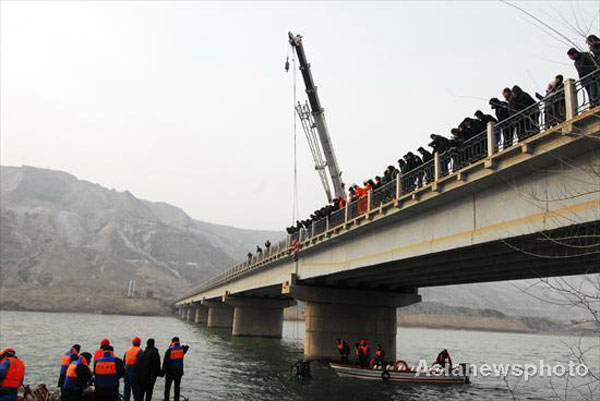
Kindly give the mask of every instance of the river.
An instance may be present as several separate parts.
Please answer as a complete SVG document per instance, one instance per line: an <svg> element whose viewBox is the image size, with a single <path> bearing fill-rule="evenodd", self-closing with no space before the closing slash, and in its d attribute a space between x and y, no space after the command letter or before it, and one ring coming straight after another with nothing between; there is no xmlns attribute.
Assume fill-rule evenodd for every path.
<svg viewBox="0 0 600 401"><path fill-rule="evenodd" d="M177 335L191 348L186 358L185 375L182 382L182 393L193 401L208 400L260 401L265 400L324 400L328 401L373 400L488 400L514 399L503 380L496 377L475 377L470 385L451 386L398 384L382 382L370 382L338 377L324 365L314 364L312 380L300 383L289 378L289 366L300 357L297 351L301 348L304 326L302 322L285 322L282 340L231 337L226 330L209 330L175 318L56 313L0 311L0 348L12 347L27 364L26 383L44 383L56 385L59 356L74 343L80 343L83 350L95 351L101 337L109 337L121 356L134 335L141 337L144 345L146 338L153 337L162 354L171 337ZM484 363L539 364L540 358L551 364L564 363L574 359L568 347L581 341L581 346L590 348L588 355L596 372L600 362L600 337L585 338L543 335L407 328L398 328L398 357L416 365L420 359L433 360L440 348L447 348L455 362ZM564 378L536 377L527 381L512 376L508 382L511 387L515 385L514 394L517 399L546 400L551 398L553 386L562 392L565 382ZM159 379L154 398L161 401L163 380ZM568 398L578 400L578 396Z"/></svg>

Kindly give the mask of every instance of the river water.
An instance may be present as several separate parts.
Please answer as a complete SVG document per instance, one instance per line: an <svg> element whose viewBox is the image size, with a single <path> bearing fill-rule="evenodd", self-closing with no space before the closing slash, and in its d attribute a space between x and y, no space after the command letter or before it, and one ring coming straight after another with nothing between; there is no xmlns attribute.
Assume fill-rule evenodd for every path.
<svg viewBox="0 0 600 401"><path fill-rule="evenodd" d="M282 340L231 337L226 330L209 330L172 317L151 317L0 311L0 348L12 347L27 364L26 384L43 383L56 385L59 356L74 343L80 343L83 350L94 351L102 337L109 337L119 354L123 353L133 336L140 336L145 344L146 338L153 337L162 354L171 337L178 335L190 348L185 361L185 375L182 382L182 394L193 400L230 400L243 401L280 400L440 400L491 400L514 399L504 380L496 377L474 377L472 384L455 386L398 384L386 382L372 382L338 377L324 365L312 365L313 378L306 382L298 382L289 378L289 367L299 356L304 328L303 323L285 322ZM596 372L600 364L600 337L588 337L584 338L559 336L408 328L398 328L398 357L416 366L420 359L433 360L441 348L448 348L454 362L484 363L539 364L540 358L551 364L564 363L574 359L568 347L581 341L582 348L589 348L588 356ZM522 378L510 377L508 381L516 399L541 400L552 399L552 386L562 393L566 378L536 377L527 381ZM155 399L161 400L163 382L160 378L155 391ZM583 399L572 390L569 400Z"/></svg>

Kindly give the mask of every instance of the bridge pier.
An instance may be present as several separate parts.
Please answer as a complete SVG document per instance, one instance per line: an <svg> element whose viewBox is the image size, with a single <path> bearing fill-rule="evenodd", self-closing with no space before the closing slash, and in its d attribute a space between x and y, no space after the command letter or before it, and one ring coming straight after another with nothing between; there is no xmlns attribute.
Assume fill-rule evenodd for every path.
<svg viewBox="0 0 600 401"><path fill-rule="evenodd" d="M231 328L233 324L233 314L234 308L231 306L220 301L211 301L203 300L201 305L208 307L207 320L207 328Z"/></svg>
<svg viewBox="0 0 600 401"><path fill-rule="evenodd" d="M195 305L195 316L194 321L196 325L205 324L207 324L208 316L208 308L199 303Z"/></svg>
<svg viewBox="0 0 600 401"><path fill-rule="evenodd" d="M280 338L282 337L283 318L283 309L296 303L291 300L251 298L225 296L222 301L234 307L232 331L233 336Z"/></svg>
<svg viewBox="0 0 600 401"><path fill-rule="evenodd" d="M396 308L406 306L422 301L416 290L412 293L400 293L346 289L312 287L297 285L292 285L283 290L294 298L306 302L305 317L305 324L306 328L304 352L306 360L334 360L339 358L335 343L336 338L342 338L352 347L355 343L363 339L367 341L373 355L376 345L381 344L390 359L396 359L396 345L397 323Z"/></svg>

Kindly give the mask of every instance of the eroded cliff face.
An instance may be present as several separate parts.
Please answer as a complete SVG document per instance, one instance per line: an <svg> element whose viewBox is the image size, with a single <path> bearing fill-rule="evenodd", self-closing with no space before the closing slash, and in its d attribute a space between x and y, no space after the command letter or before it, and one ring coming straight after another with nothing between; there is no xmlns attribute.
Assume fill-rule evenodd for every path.
<svg viewBox="0 0 600 401"><path fill-rule="evenodd" d="M196 284L230 267L257 244L268 238L279 239L281 233L244 230L200 222L192 219L180 209L170 205L142 200L127 192L117 192L86 181L82 181L67 173L30 167L1 167L0 184L0 307L71 311L72 293L84 294L80 306L87 311L107 311L121 308L113 301L124 297L128 281L135 280L138 298L157 298L156 301L139 302L140 313L164 308L162 300L169 300Z"/></svg>

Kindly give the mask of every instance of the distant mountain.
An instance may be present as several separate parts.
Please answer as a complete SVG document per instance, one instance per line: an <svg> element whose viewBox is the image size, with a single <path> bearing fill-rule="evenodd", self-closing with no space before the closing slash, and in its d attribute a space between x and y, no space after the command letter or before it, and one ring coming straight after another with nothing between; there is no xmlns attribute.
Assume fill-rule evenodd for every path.
<svg viewBox="0 0 600 401"><path fill-rule="evenodd" d="M16 298L33 298L41 293L51 298L64 296L65 289L105 289L95 296L112 298L123 294L129 280L136 280L136 288L142 294L152 293L154 298L169 299L179 294L194 284L204 280L229 267L243 258L247 251L269 239L274 242L284 235L279 232L245 230L197 221L188 216L183 210L167 204L142 200L127 191L118 192L87 181L79 180L68 173L31 167L0 167L0 285L3 289L0 305L9 303L7 293L13 293L9 300L14 304Z"/></svg>

